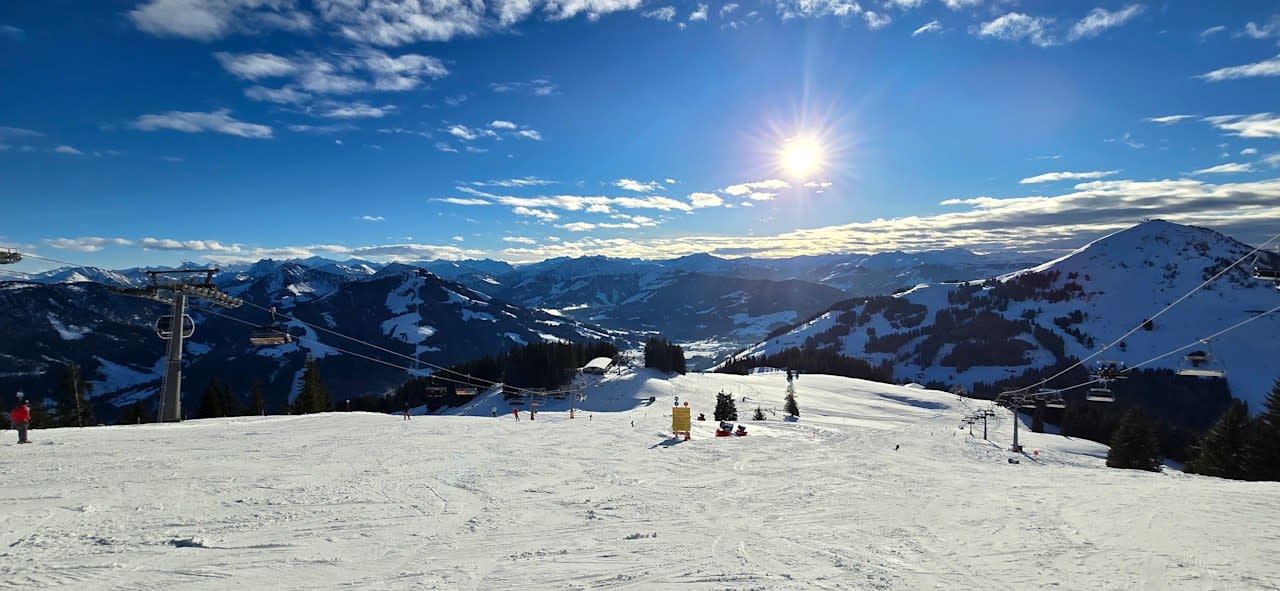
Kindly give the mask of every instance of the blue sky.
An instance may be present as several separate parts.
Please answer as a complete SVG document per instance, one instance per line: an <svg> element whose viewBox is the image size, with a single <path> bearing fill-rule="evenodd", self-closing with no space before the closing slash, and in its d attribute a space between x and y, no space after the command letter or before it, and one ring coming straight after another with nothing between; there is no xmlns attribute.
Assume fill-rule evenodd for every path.
<svg viewBox="0 0 1280 591"><path fill-rule="evenodd" d="M662 258L698 253L764 256L966 247L981 252L1015 250L1050 254L1153 217L1210 227L1256 244L1280 231L1280 13L1274 2L1166 3L975 0L793 0L672 3L637 0L436 0L166 0L79 2L52 0L0 5L0 205L0 245L45 257L108 267L306 257L420 260L486 257L516 262L585 255ZM799 147L815 155L792 167L790 153Z"/></svg>

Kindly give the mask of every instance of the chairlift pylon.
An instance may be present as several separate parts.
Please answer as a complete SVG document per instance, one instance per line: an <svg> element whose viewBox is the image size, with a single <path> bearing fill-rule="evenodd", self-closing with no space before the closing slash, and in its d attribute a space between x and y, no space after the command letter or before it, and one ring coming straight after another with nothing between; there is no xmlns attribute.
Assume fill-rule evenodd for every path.
<svg viewBox="0 0 1280 591"><path fill-rule="evenodd" d="M272 320L270 324L259 326L252 331L250 337L250 344L257 346L269 346L289 344L293 341L292 337L282 325L276 323L275 316L275 307L270 309Z"/></svg>

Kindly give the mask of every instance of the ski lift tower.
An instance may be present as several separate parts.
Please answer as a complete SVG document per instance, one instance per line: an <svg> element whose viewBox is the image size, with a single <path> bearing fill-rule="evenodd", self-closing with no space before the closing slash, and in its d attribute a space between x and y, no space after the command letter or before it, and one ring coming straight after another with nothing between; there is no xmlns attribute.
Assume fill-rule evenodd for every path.
<svg viewBox="0 0 1280 591"><path fill-rule="evenodd" d="M183 339L191 335L195 325L185 323L185 307L187 298L203 300L212 304L228 308L237 308L245 302L221 291L212 283L212 276L220 270L218 268L203 269L187 269L171 271L146 271L152 281L149 286L134 288L118 288L113 290L120 294L163 302L171 305L171 315L168 322L168 330L163 330L164 319L157 323L157 334L169 341L166 362L166 368L160 412L160 421L173 422L181 421L181 362Z"/></svg>

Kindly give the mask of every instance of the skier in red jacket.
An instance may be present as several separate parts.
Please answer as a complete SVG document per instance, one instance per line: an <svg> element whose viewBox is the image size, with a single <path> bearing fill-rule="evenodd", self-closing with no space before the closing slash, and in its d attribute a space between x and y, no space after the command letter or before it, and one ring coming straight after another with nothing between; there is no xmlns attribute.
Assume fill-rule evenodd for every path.
<svg viewBox="0 0 1280 591"><path fill-rule="evenodd" d="M31 443L27 438L27 434L30 418L30 412L26 401L20 398L19 404L10 414L11 419L13 426L18 432L18 444Z"/></svg>

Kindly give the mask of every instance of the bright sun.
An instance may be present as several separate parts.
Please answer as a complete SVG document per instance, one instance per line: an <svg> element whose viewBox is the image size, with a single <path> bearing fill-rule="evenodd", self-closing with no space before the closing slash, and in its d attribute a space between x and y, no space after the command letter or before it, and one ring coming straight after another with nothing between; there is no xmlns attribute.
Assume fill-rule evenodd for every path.
<svg viewBox="0 0 1280 591"><path fill-rule="evenodd" d="M796 174L803 174L812 170L818 165L821 155L819 148L814 144L807 142L797 142L786 147L784 153L784 161L787 169Z"/></svg>

